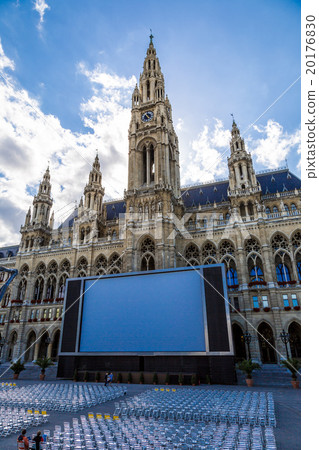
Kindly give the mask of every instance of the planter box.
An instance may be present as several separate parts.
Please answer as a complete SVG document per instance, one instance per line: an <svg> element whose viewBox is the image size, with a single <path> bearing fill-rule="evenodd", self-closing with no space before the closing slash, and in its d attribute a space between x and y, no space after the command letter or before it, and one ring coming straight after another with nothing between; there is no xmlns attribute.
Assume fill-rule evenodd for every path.
<svg viewBox="0 0 319 450"><path fill-rule="evenodd" d="M259 286L267 286L267 282L263 281L254 281L249 283L248 282L248 287Z"/></svg>
<svg viewBox="0 0 319 450"><path fill-rule="evenodd" d="M31 300L31 304L35 304L37 301L38 300Z"/></svg>
<svg viewBox="0 0 319 450"><path fill-rule="evenodd" d="M40 304L41 303L41 299L36 300L37 303Z"/></svg>
<svg viewBox="0 0 319 450"><path fill-rule="evenodd" d="M294 310L299 311L300 310L300 306L296 306L295 305Z"/></svg>
<svg viewBox="0 0 319 450"><path fill-rule="evenodd" d="M291 307L290 306L286 306L285 305L284 310L287 311L291 310Z"/></svg>
<svg viewBox="0 0 319 450"><path fill-rule="evenodd" d="M39 319L35 318L34 317L33 322L37 322L38 320Z"/></svg>
<svg viewBox="0 0 319 450"><path fill-rule="evenodd" d="M263 308L264 312L269 312L270 311L270 307L267 307Z"/></svg>
<svg viewBox="0 0 319 450"><path fill-rule="evenodd" d="M255 312L259 312L260 310L260 308L253 308L254 313Z"/></svg>
<svg viewBox="0 0 319 450"><path fill-rule="evenodd" d="M296 281L294 280L290 281L279 281L277 282L279 286L292 285L296 284Z"/></svg>

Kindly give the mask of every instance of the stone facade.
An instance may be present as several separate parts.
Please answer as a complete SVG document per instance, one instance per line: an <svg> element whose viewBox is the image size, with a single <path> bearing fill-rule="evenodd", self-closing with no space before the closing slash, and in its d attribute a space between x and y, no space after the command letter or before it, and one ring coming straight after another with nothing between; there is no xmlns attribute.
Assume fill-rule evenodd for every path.
<svg viewBox="0 0 319 450"><path fill-rule="evenodd" d="M0 310L0 334L6 340L2 352L2 361L14 359L23 354L22 358L30 362L41 354L57 357L66 278L206 264L225 263L236 357L250 356L263 362L276 362L287 353L279 335L283 329L290 332L289 354L300 358L300 224L300 180L286 168L256 174L250 154L246 150L237 125L233 120L228 162L229 179L185 188L180 188L179 144L173 125L171 105L165 93L164 78L151 37L141 76L132 96L132 110L129 131L129 156L128 185L122 200L105 202L100 163L97 155L78 207L59 228L54 229L53 222L50 173L47 169L21 231L21 243L8 252L0 248L0 265L18 269L19 273L4 297ZM247 330L252 337L249 347L242 337Z"/></svg>

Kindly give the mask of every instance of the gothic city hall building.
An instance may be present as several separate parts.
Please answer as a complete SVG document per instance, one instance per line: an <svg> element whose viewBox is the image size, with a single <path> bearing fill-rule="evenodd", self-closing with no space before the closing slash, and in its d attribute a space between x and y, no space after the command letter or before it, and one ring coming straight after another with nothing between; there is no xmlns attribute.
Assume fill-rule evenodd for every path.
<svg viewBox="0 0 319 450"><path fill-rule="evenodd" d="M301 288L301 181L287 168L255 172L251 155L246 150L244 140L236 123L232 123L228 160L228 179L181 188L180 180L179 143L173 124L171 104L165 92L164 76L151 37L139 82L132 94L131 120L129 125L128 182L122 200L105 201L101 166L97 154L78 206L59 228L54 228L50 171L46 170L21 229L20 245L0 248L0 266L18 269L18 274L11 284L2 300L0 311L0 332L4 343L1 356L2 362L13 360L24 353L23 360L27 362L46 355L57 361L66 281L69 278L223 263L225 268L235 355L238 359L250 356L263 363L279 363L281 356L285 357L286 351L280 336L283 330L291 335L288 345L289 356L301 358L300 292ZM247 331L252 337L249 348L243 336ZM2 286L8 275L2 271L0 281Z"/></svg>

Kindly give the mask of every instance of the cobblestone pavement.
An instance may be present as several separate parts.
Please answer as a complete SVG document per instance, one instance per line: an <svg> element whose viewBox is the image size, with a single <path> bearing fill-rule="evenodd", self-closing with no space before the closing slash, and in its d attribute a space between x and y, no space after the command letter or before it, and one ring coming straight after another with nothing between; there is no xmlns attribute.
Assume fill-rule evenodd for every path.
<svg viewBox="0 0 319 450"><path fill-rule="evenodd" d="M277 422L277 427L275 430L277 448L283 450L299 450L301 447L300 441L301 429L301 391L290 388L266 387L256 387L250 388L243 386L236 386L214 385L210 389L236 390L240 391L251 390L258 392L272 392L274 397ZM50 416L49 423L44 424L43 428L53 431L56 425L61 425L63 428L63 422L72 422L72 418L76 417L80 418L81 415L86 415L90 412L99 413L114 413L114 402L120 399L116 399L93 407L87 408L77 413L64 413L52 411L48 411ZM14 434L5 438L0 439L0 450L17 450L16 442L17 436ZM153 389L154 385L124 384L128 388L127 397L136 395L148 389ZM39 380L17 380L18 385L38 384ZM34 427L27 430L27 434L30 435L38 431L38 427ZM59 381L51 382L47 383L74 383L71 381ZM189 389L202 389L198 386L196 387L189 387ZM4 379L0 381L10 381Z"/></svg>

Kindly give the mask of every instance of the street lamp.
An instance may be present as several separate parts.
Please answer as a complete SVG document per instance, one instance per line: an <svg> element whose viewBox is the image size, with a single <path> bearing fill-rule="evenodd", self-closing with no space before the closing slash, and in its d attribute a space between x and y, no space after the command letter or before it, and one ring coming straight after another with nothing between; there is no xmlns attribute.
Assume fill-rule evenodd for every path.
<svg viewBox="0 0 319 450"><path fill-rule="evenodd" d="M287 359L289 358L288 351L287 342L288 344L290 336L289 333L284 331L284 328L280 334L280 337L282 341L285 345Z"/></svg>
<svg viewBox="0 0 319 450"><path fill-rule="evenodd" d="M249 359L251 359L250 346L251 341L252 339L252 335L246 330L243 334L243 338L245 343L247 344L248 350Z"/></svg>

